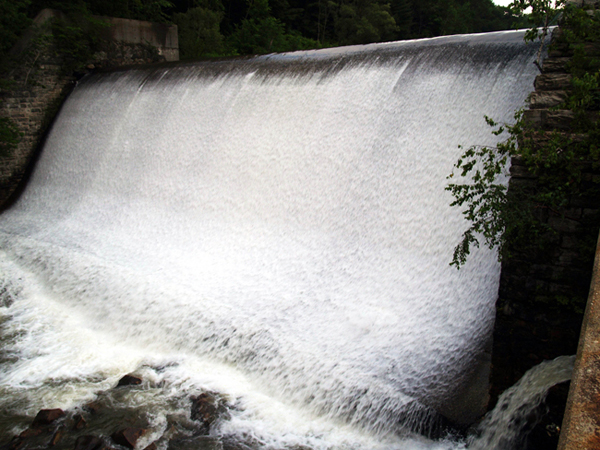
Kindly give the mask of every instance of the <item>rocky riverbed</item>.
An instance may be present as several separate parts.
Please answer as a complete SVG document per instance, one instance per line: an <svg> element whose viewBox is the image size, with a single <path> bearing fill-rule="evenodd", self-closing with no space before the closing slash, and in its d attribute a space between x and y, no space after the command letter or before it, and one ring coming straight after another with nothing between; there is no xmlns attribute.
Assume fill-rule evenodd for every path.
<svg viewBox="0 0 600 450"><path fill-rule="evenodd" d="M211 435L211 430L218 421L228 417L228 409L233 406L227 404L227 400L215 393L205 392L195 396L178 398L177 403L188 406L168 416L167 423L156 423L146 409L136 407L136 402L130 401L148 388L144 380L136 375L131 374L123 377L114 388L98 393L96 400L80 407L65 411L61 409L42 409L27 428L12 437L0 437L0 450L27 450L52 448L58 450L90 450L131 449L135 448L146 450L167 449L176 450L222 450L233 446L225 439Z"/></svg>

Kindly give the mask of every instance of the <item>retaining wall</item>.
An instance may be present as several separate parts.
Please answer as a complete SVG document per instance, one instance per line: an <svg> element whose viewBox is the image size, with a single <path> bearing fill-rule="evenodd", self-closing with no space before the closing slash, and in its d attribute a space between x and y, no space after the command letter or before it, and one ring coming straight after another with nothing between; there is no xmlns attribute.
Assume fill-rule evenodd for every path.
<svg viewBox="0 0 600 450"><path fill-rule="evenodd" d="M0 211L9 206L34 158L39 144L52 120L58 111L62 101L74 85L76 78L75 74L65 72L63 65L64 61L56 52L51 38L40 42L33 40L42 35L51 36L47 24L49 19L62 16L61 12L45 9L34 20L34 26L25 32L21 40L16 45L10 53L18 58L19 64L3 77L13 83L11 88L0 92L0 117L9 117L23 134L22 138L17 148L7 157L0 158ZM101 18L112 25L103 30L105 42L83 71L76 76L82 76L84 72L97 68L111 68L124 65L145 64L178 59L177 27L132 20L109 18Z"/></svg>
<svg viewBox="0 0 600 450"><path fill-rule="evenodd" d="M589 291L593 270L598 271L598 251L596 246L600 223L600 199L591 197L572 197L564 208L555 211L547 209L538 211L538 219L552 228L551 246L542 251L536 252L515 250L513 257L503 262L502 267L492 361L492 400L516 382L527 370L545 360L575 353L579 344L579 352L570 395L570 409L561 425L568 389L563 385L551 391L550 414L542 424L534 448L555 448L560 435L562 450L596 449L600 443L600 382L600 306L597 301L600 277L597 273ZM534 127L537 139L542 142L554 134L566 135L575 141L582 137L574 132L574 114L561 106L572 87L568 66L573 54L568 45L554 42L535 82L528 109L523 118ZM512 159L510 190L517 192L520 187L534 187L539 180L529 172L519 157ZM590 161L582 161L581 183L591 186L600 182L600 170ZM600 56L600 43L589 42L584 44L588 55ZM589 11L598 8L598 1L578 3ZM584 308L589 293L585 323L581 329L583 310L578 311L578 303ZM598 121L598 111L589 111L588 118ZM553 40L560 36L561 30L557 28ZM566 304L562 307L556 307L561 301Z"/></svg>
<svg viewBox="0 0 600 450"><path fill-rule="evenodd" d="M568 399L559 442L558 450L595 450L600 449L600 237L597 246L592 279L587 306L581 330L581 335Z"/></svg>

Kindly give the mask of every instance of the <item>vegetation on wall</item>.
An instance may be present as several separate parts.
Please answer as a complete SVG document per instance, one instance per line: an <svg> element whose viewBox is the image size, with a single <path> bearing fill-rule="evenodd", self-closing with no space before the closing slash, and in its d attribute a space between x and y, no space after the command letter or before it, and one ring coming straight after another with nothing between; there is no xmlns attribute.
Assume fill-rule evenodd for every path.
<svg viewBox="0 0 600 450"><path fill-rule="evenodd" d="M0 120L0 157L8 156L17 146L20 141L22 134L17 128L14 123L11 119L3 116Z"/></svg>
<svg viewBox="0 0 600 450"><path fill-rule="evenodd" d="M461 207L469 226L455 250L451 264L458 267L465 263L472 247L482 243L491 248L498 247L500 259L511 258L515 252L536 254L551 252L556 245L556 233L546 220L549 214L563 218L574 200L600 198L600 176L594 175L600 167L600 125L598 121L600 106L600 62L597 46L600 41L600 9L589 13L577 6L560 3L556 9L546 1L517 0L512 6L518 11L532 5L538 27L533 27L527 35L527 39L534 40L545 37L552 19L559 10L562 15L561 33L552 43L573 55L567 68L572 80L566 101L554 108L570 118L568 131L543 131L528 121L523 111L516 111L514 124L499 124L486 117L496 136L509 136L495 147L472 146L466 150L456 164L449 179L460 179L447 187L454 197L453 206ZM536 177L535 182L513 185L509 191L505 183L510 158L519 158L530 173ZM593 257L598 223L587 224L578 218L581 231L590 233L586 251Z"/></svg>

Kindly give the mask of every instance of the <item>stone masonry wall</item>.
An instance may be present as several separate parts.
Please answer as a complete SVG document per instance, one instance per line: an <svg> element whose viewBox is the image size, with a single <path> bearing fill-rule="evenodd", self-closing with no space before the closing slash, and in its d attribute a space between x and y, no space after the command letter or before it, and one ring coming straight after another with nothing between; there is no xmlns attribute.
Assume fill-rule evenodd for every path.
<svg viewBox="0 0 600 450"><path fill-rule="evenodd" d="M516 251L512 258L503 262L493 347L491 388L492 405L498 395L516 382L527 370L545 360L576 353L584 306L579 311L575 308L555 308L556 302L572 302L576 299L582 299L584 305L588 296L600 221L600 200L594 197L584 198L571 198L568 205L559 211L539 210L539 218L554 230L551 247L535 254ZM524 113L524 118L536 128L536 138L542 142L554 133L568 134L574 141L580 137L573 132L574 113L561 107L572 86L568 66L572 54L566 45L555 43L562 30L556 28L551 47L534 84L535 91L530 95L529 109ZM556 448L568 386L558 386L551 394L549 404L551 412L547 424L543 422L536 443L530 442L528 448ZM522 160L517 157L512 162L509 190L537 183L537 178L528 172ZM600 182L600 171L594 168L591 161L583 161L582 183L594 184ZM600 55L600 43L588 43L586 49L590 55ZM589 112L591 120L598 120L598 112ZM596 8L593 3L586 8Z"/></svg>
<svg viewBox="0 0 600 450"><path fill-rule="evenodd" d="M10 117L23 135L17 148L7 157L0 158L0 211L10 206L35 158L38 147L54 117L58 111L63 100L75 84L77 78L97 68L112 68L125 65L154 63L166 60L165 56L159 54L158 49L146 41L142 42L126 42L122 40L104 40L99 50L88 63L87 68L76 74L64 72L63 60L54 47L51 38L38 39L49 34L48 20L60 14L49 10L43 10L34 21L37 26L29 30L13 50L19 63L3 76L4 80L10 82L11 86L0 92L0 117ZM159 40L171 35L173 32L157 26L160 32ZM137 21L119 22L121 33L126 24L135 28ZM141 21L146 34L150 33L150 23ZM173 48L169 46L170 58L174 58ZM178 44L171 38L168 42L171 46ZM132 32L134 36L138 41L138 34Z"/></svg>
<svg viewBox="0 0 600 450"><path fill-rule="evenodd" d="M52 55L51 49L47 46L24 57L23 64L12 72L9 78L14 84L10 90L5 90L0 93L0 115L11 118L23 135L17 148L7 157L0 158L0 210L7 201L19 184L34 156L34 152L52 118L53 113L57 111L61 101L69 91L75 80L74 76L64 74L61 68L61 61Z"/></svg>

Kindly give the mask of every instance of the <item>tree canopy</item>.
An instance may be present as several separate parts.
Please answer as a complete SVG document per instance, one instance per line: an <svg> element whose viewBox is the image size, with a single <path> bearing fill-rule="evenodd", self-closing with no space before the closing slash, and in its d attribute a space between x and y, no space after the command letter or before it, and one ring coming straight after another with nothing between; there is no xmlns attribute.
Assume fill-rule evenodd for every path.
<svg viewBox="0 0 600 450"><path fill-rule="evenodd" d="M179 28L180 47L182 59L216 56L267 53L272 52L438 36L448 34L483 32L513 28L515 20L509 9L494 5L491 0L15 0L0 4L0 54L8 51L38 12L44 8L58 9L68 14L109 16L176 24Z"/></svg>

